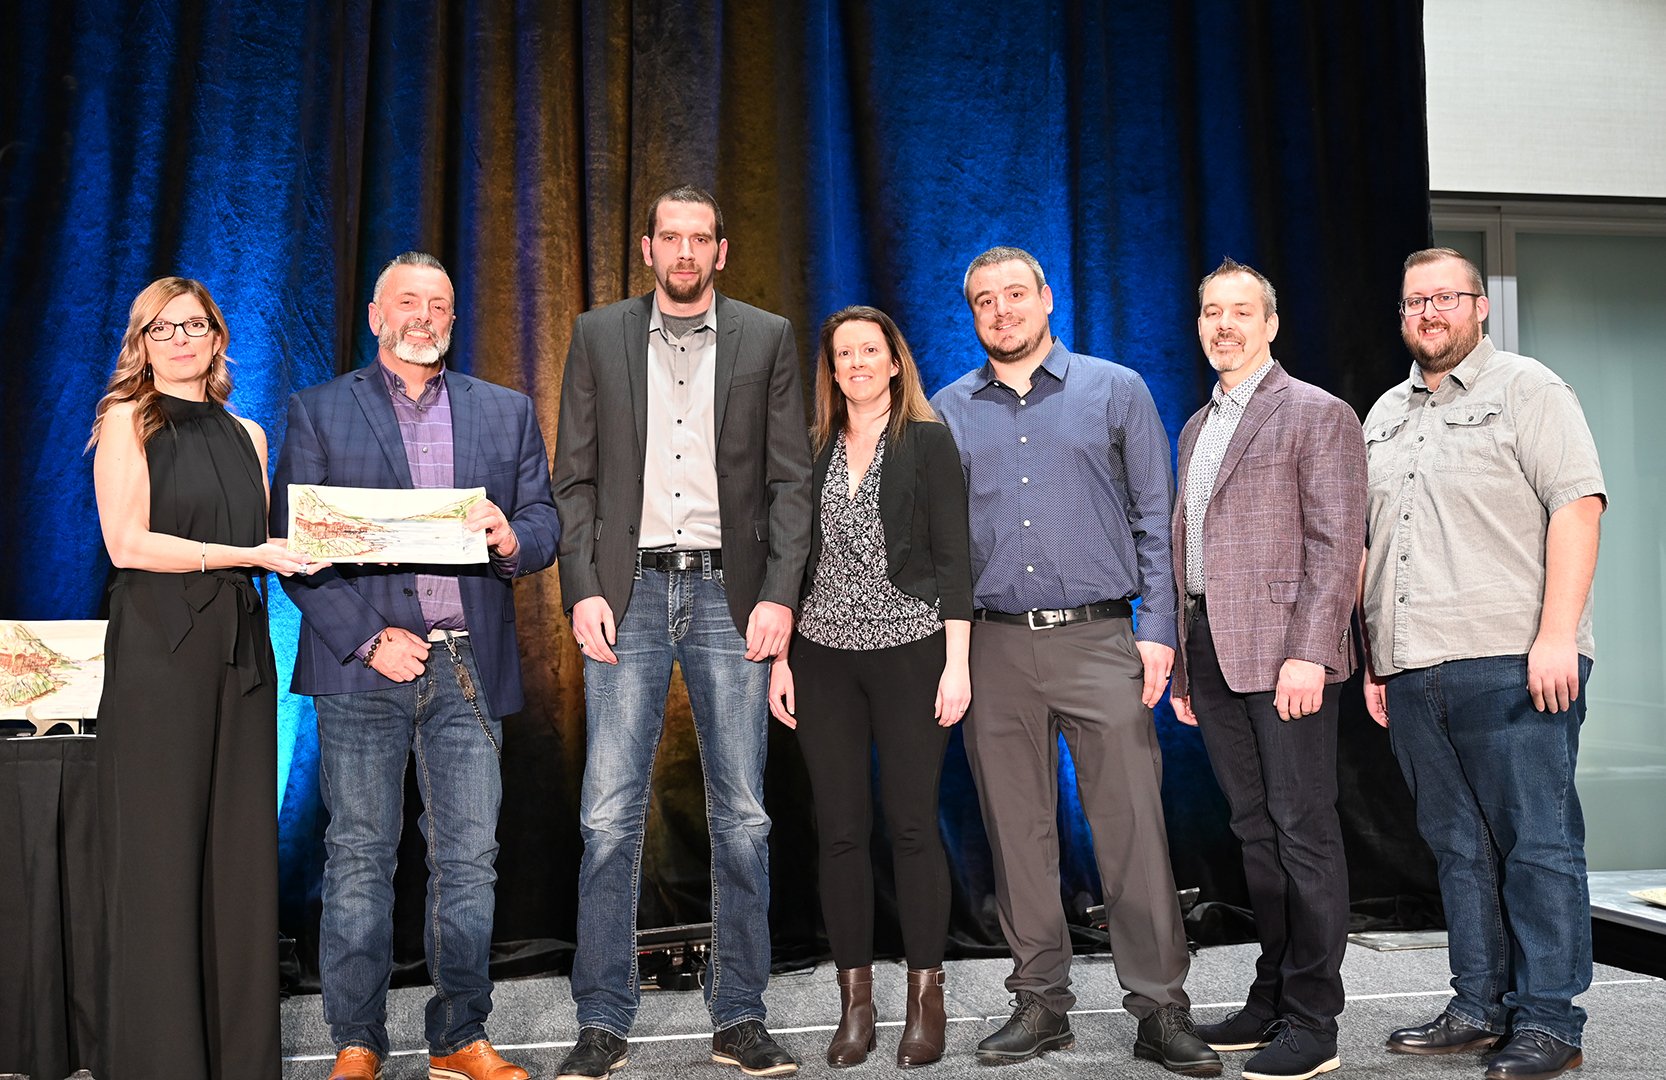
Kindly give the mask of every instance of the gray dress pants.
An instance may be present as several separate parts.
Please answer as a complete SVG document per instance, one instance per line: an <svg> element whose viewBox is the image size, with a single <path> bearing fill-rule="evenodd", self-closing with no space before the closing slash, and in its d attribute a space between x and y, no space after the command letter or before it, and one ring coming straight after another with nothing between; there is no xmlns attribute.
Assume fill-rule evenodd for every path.
<svg viewBox="0 0 1666 1080"><path fill-rule="evenodd" d="M1112 618L1048 629L979 621L974 624L970 654L974 698L965 723L964 739L994 857L999 918L1015 962L1008 991L1028 990L1061 1014L1076 1002L1069 988L1071 944L1060 893L1058 829L1058 736L1063 733L1074 763L1082 807L1092 831L1115 966L1128 1012L1140 1019L1164 1005L1190 1006L1182 986L1190 964L1169 859L1161 792L1161 758L1151 711L1140 702L1143 670L1128 618Z"/></svg>

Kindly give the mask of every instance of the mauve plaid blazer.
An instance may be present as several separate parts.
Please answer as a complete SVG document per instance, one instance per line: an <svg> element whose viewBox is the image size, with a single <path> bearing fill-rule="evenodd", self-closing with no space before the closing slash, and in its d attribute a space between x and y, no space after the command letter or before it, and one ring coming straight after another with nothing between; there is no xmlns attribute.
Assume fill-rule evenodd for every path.
<svg viewBox="0 0 1666 1080"><path fill-rule="evenodd" d="M1238 693L1272 692L1284 659L1296 658L1324 665L1327 683L1344 681L1357 666L1350 627L1364 542L1367 467L1361 422L1350 406L1320 388L1293 378L1276 362L1251 398L1218 471L1204 520L1203 553L1209 621L1225 680ZM1207 403L1186 423L1179 440L1178 491L1172 523L1172 548L1176 581L1185 583L1186 484L1191 454L1210 407ZM1185 604L1181 605L1172 690L1175 696L1188 695Z"/></svg>

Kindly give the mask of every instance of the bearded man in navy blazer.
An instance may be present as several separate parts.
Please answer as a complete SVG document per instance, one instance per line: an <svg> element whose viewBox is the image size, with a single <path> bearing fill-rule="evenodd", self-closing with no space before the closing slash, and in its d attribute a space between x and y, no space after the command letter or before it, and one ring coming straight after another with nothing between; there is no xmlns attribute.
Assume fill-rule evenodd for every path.
<svg viewBox="0 0 1666 1080"><path fill-rule="evenodd" d="M526 1080L527 1072L499 1057L484 1036L492 989L487 969L494 913L502 717L523 707L512 581L551 565L560 535L545 446L530 399L520 393L443 368L456 315L451 280L433 255L409 251L392 260L377 279L368 319L379 340L377 363L293 395L273 486L271 533L286 536L289 483L392 489L485 487L486 499L471 508L465 525L486 534L490 563L456 566L340 565L316 572L303 587L285 589L304 617L291 690L314 697L317 712L321 793L328 812L320 952L323 1010L338 1052L331 1080L377 1080L389 1050L385 1002L392 958L393 875L402 823L406 761L415 754L430 872L424 922L427 963L435 988L425 1014L431 1076L443 1080Z"/></svg>
<svg viewBox="0 0 1666 1080"><path fill-rule="evenodd" d="M1228 258L1199 285L1198 339L1219 380L1209 402L1188 421L1179 439L1179 485L1171 531L1175 577L1183 594L1171 697L1178 719L1199 726L1216 776L1228 801L1262 950L1245 1006L1222 1022L1197 1026L1197 1033L1217 1051L1259 1049L1243 1066L1248 1080L1302 1080L1338 1068L1336 1017L1345 1004L1340 974L1348 919L1347 875L1336 803L1337 700L1340 687L1356 666L1350 626L1364 541L1366 466L1362 428L1351 406L1315 386L1290 377L1270 353L1278 328L1275 289L1262 273Z"/></svg>
<svg viewBox="0 0 1666 1080"><path fill-rule="evenodd" d="M644 820L673 661L680 665L689 695L705 781L711 850L713 941L704 992L715 1030L711 1059L757 1076L780 1076L798 1065L767 1033L762 995L770 968L768 818L763 803L769 661L786 648L810 544L809 450L794 331L786 319L717 294L713 282L728 253L720 208L708 192L679 186L651 203L640 251L656 280L652 293L582 314L575 323L564 373L554 470L555 495L565 528L560 556L561 590L584 661L588 745L579 818L585 849L579 873L578 940L571 981L581 1033L558 1076L595 1079L626 1063L626 1042L639 1002L635 938Z"/></svg>

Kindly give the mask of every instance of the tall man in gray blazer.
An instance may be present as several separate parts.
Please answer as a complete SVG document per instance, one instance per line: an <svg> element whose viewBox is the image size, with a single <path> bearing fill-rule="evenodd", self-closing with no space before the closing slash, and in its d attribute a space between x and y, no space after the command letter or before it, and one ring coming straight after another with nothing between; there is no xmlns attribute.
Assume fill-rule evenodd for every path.
<svg viewBox="0 0 1666 1080"><path fill-rule="evenodd" d="M1302 1080L1336 1068L1336 1017L1345 1005L1340 970L1347 930L1347 874L1335 802L1338 687L1356 666L1350 624L1364 539L1366 466L1359 418L1345 402L1286 373L1269 351L1278 329L1275 288L1260 272L1228 258L1200 284L1198 330L1204 354L1219 377L1210 401L1189 420L1180 436L1177 497L1171 533L1175 576L1184 594L1171 696L1179 720L1200 727L1217 779L1229 802L1262 951L1245 1006L1221 1023L1197 1026L1198 1034L1218 1051L1259 1049L1243 1066L1248 1080Z"/></svg>
<svg viewBox="0 0 1666 1080"><path fill-rule="evenodd" d="M599 1078L626 1062L628 1035L639 1001L635 940L643 825L673 660L679 662L688 689L705 777L712 864L713 949L704 991L715 1029L711 1059L761 1077L792 1073L798 1064L767 1032L762 994L770 970L768 820L763 804L769 662L787 643L809 544L809 452L794 333L788 320L717 294L713 283L728 254L720 208L706 191L679 186L652 203L640 249L657 282L652 293L586 313L576 320L565 370L554 467L556 501L564 526L559 562L563 595L585 662L587 754L580 813L585 849L579 872L578 946L571 978L581 1035L558 1075L569 1078Z"/></svg>

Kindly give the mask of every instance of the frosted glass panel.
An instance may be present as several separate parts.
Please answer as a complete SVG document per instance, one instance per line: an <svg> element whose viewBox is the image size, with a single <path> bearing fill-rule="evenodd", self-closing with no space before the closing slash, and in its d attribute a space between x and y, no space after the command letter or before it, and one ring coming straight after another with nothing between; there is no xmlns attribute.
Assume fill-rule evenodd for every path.
<svg viewBox="0 0 1666 1080"><path fill-rule="evenodd" d="M1463 255L1481 271L1484 276L1487 272L1487 265L1485 245L1485 233L1480 230L1456 229L1444 229L1436 228L1433 234L1434 246L1451 248Z"/></svg>
<svg viewBox="0 0 1666 1080"><path fill-rule="evenodd" d="M1602 541L1595 588L1596 661L1589 689L1589 713L1583 730L1578 782L1587 820L1589 869L1666 868L1666 636L1666 390L1666 338L1660 331L1666 312L1666 237L1519 234L1515 243L1521 351L1546 363L1575 387L1595 437L1609 491L1610 505L1602 520Z"/></svg>

